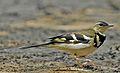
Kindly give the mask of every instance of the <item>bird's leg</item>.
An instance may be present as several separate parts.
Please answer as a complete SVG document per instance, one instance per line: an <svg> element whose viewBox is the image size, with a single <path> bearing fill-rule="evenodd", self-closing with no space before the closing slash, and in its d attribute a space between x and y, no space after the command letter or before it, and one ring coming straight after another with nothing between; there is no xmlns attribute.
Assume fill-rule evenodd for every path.
<svg viewBox="0 0 120 73"><path fill-rule="evenodd" d="M74 56L75 58L76 65L77 63L81 69L82 67L82 63L80 62L80 58L79 58L76 56Z"/></svg>
<svg viewBox="0 0 120 73"><path fill-rule="evenodd" d="M82 68L87 68L85 67L89 68L93 68L97 65L96 64L93 60L89 59L85 59L85 57L83 57L71 56L75 58L75 62L77 66L77 67Z"/></svg>
<svg viewBox="0 0 120 73"><path fill-rule="evenodd" d="M76 64L78 64L80 68L87 68L85 67L89 68L93 68L97 65L96 64L93 60L89 59L87 59L80 57L81 58L74 56L76 61Z"/></svg>

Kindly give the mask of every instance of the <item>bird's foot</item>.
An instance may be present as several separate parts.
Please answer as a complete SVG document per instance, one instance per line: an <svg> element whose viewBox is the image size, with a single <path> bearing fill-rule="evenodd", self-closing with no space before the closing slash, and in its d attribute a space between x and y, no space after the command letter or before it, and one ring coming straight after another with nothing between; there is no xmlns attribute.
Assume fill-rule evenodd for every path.
<svg viewBox="0 0 120 73"><path fill-rule="evenodd" d="M94 69L96 66L96 64L93 60L87 59L86 60L82 62L80 66L81 68L90 69Z"/></svg>

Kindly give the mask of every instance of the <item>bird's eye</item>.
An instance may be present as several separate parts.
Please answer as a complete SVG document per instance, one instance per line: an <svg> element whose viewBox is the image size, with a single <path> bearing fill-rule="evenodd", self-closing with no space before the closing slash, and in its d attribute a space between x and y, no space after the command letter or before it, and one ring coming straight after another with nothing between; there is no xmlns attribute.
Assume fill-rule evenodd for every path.
<svg viewBox="0 0 120 73"><path fill-rule="evenodd" d="M100 26L104 26L104 24L99 24Z"/></svg>

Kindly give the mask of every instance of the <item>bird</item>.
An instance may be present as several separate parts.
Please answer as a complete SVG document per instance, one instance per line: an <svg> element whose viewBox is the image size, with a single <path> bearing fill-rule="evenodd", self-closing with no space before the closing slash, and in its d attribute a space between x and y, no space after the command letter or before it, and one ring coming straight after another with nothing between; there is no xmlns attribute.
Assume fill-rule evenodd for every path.
<svg viewBox="0 0 120 73"><path fill-rule="evenodd" d="M66 33L59 35L49 38L50 40L51 41L46 43L34 45L25 47L20 47L20 49L32 48L33 47L46 46L50 48L54 48L60 50L62 50L70 54L76 58L86 56L92 53L96 50L103 44L106 39L106 35L103 33L107 30L109 29L107 28L113 27L113 24L111 24L105 21L98 21L93 27L86 29L84 29L79 32L74 32Z"/></svg>

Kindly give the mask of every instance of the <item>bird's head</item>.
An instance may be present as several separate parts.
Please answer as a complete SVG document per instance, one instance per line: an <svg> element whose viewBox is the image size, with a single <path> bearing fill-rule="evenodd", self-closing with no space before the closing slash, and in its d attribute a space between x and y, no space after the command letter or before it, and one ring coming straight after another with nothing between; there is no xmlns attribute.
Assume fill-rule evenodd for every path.
<svg viewBox="0 0 120 73"><path fill-rule="evenodd" d="M108 23L104 21L98 21L94 27L93 29L97 32L102 32L102 33L106 31L108 28L113 27L113 25Z"/></svg>

